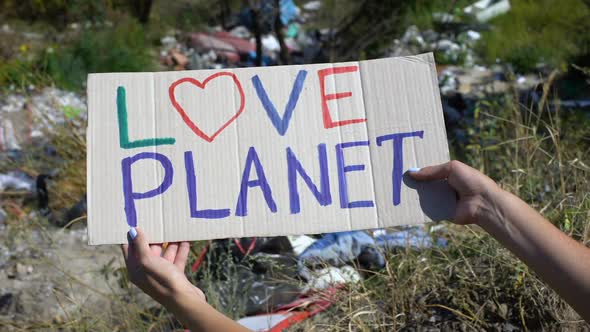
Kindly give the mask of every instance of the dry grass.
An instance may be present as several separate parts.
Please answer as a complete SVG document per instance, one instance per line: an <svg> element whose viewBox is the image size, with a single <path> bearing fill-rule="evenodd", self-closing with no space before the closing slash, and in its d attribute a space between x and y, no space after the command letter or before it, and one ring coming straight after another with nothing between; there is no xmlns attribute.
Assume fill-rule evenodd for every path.
<svg viewBox="0 0 590 332"><path fill-rule="evenodd" d="M506 330L514 327L523 330L588 330L588 325L533 272L492 238L476 226L462 227L449 224L440 235L448 238L448 247L427 249L419 252L409 250L391 253L386 268L359 284L350 287L341 300L329 312L293 330L358 331L425 330L429 328L447 330ZM564 232L588 246L590 242L590 169L589 165L590 139L589 119L587 115L550 107L552 74L543 88L544 94L537 105L521 105L513 95L491 96L478 103L473 124L468 130L470 144L465 146L453 145L454 152L470 164L493 177L506 189L518 195L533 206Z"/></svg>
<svg viewBox="0 0 590 332"><path fill-rule="evenodd" d="M579 330L589 328L576 313L519 260L477 227L462 227L448 224L432 234L448 239L448 246L415 251L411 249L388 253L387 267L380 271L367 271L368 277L360 283L347 286L340 294L339 301L327 311L290 329L292 330L341 331L441 330L506 330L512 327L522 330ZM589 120L587 115L550 107L552 99L551 87L552 75L545 86L543 98L537 105L521 105L513 94L487 97L478 104L473 122L466 127L469 144L459 146L451 142L454 155L493 177L506 189L517 194L542 213L560 229L586 245L590 244L590 162L588 158L590 150ZM91 308L82 303L67 315L45 322L15 322L0 319L0 328L77 331L96 330L110 331L114 330L165 331L180 327L166 311L158 308L136 304L137 291L127 283L120 259L101 267L100 272L105 279L116 280L118 287L97 296L107 296L110 308ZM52 190L55 207L61 208L73 204L83 192L85 185L84 139L74 129L66 127L53 134L53 143L59 150L59 172ZM15 237L27 237L26 233L34 229L49 233L56 230L41 219L30 220L27 213L35 207L15 198L14 203L24 204L22 216L12 214L10 223ZM213 302L224 312L239 316L242 309L239 290L235 290L232 303ZM43 163L29 157L22 166L34 171ZM215 287L205 284L209 297L215 299ZM76 283L76 275L63 275L69 282ZM0 171L16 165L0 165Z"/></svg>

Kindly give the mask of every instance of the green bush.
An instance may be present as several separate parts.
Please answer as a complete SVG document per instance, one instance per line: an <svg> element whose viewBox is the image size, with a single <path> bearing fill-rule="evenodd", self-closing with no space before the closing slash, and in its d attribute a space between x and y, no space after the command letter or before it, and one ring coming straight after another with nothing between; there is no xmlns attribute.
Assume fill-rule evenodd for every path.
<svg viewBox="0 0 590 332"><path fill-rule="evenodd" d="M6 19L20 19L32 22L36 22L43 21L57 27L63 27L69 23L79 21L99 21L104 19L107 12L113 5L113 1L97 0L93 1L83 0L4 0L0 2L0 12Z"/></svg>
<svg viewBox="0 0 590 332"><path fill-rule="evenodd" d="M113 27L101 28L84 30L80 35L71 45L64 48L59 48L52 52L47 52L43 59L42 67L57 85L69 89L80 89L84 83L88 73L107 72L125 72L148 71L154 69L153 57L150 53L150 46L146 38L143 27L133 20L128 19Z"/></svg>
<svg viewBox="0 0 590 332"><path fill-rule="evenodd" d="M541 0L537 1L523 0L511 1L511 11L505 15L500 16L491 22L494 28L488 32L484 33L480 45L484 58L490 63L494 63L498 59L503 62L512 63L517 71L526 72L534 70L539 63L543 63L553 67L559 67L565 64L574 57L589 53L590 37L590 5L586 4L580 0Z"/></svg>
<svg viewBox="0 0 590 332"><path fill-rule="evenodd" d="M15 59L7 61L0 61L0 89L10 88L25 89L30 85L44 85L49 83L48 77L43 73L38 71L30 61Z"/></svg>
<svg viewBox="0 0 590 332"><path fill-rule="evenodd" d="M463 8L467 6L473 1L469 0L458 0L454 1L440 0L418 0L408 5L404 14L403 25L405 26L416 25L420 30L430 29L434 29L436 24L432 13L447 13L452 15L459 19L463 19L462 7Z"/></svg>

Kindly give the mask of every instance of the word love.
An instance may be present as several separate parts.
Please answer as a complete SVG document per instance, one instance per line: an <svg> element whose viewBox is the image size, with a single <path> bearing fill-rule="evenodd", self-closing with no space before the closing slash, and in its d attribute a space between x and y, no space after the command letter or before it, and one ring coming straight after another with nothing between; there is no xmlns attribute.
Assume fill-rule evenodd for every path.
<svg viewBox="0 0 590 332"><path fill-rule="evenodd" d="M193 78L182 78L174 82L169 88L168 93L171 103L184 122L197 136L210 143L244 112L246 98L241 82L235 74L230 72L218 72L201 81ZM230 78L239 95L240 103L235 113L212 134L208 134L203 131L180 104L175 93L177 87L183 84L191 84L199 89L204 90L209 82L215 79L224 77ZM295 109L308 74L308 70L300 70L295 78L287 104L281 117L258 75L254 75L251 79L252 84L261 103L268 117L279 135L284 136L288 129L291 118ZM326 93L326 78L332 75L351 73L358 71L358 66L346 66L342 67L332 67L318 70L317 73L320 85L320 92L323 124L326 129L352 124L366 122L365 118L351 119L336 121L332 119L328 101L351 97L353 92ZM126 149L162 145L172 145L177 141L173 138L154 138L129 141L127 114L126 92L124 87L120 86L117 90L117 109L120 139L120 147Z"/></svg>
<svg viewBox="0 0 590 332"><path fill-rule="evenodd" d="M131 226L137 226L137 217L135 201L152 198L161 195L179 180L175 178L175 168L170 159L163 154L151 152L142 152L130 157L124 158L121 163L125 208L127 223ZM312 179L291 148L287 147L284 156L285 169L283 185L288 187L290 214L299 214L301 211L298 179L301 178L320 206L332 205L332 196L330 181L327 145L322 143L317 146L317 156L320 172L319 179ZM278 209L270 182L277 184L277 179L269 180L265 174L264 167L255 147L250 147L246 156L241 178L241 185L236 191L235 216L248 216L248 199L251 190L257 189L262 194L270 213L276 213ZM344 157L344 149L369 148L370 141L342 142L334 146L338 183L339 204L342 209L375 207L374 200L349 201L349 189L347 183L346 173L365 171L365 164L347 164ZM185 173L184 182L186 190L189 209L191 218L214 219L226 218L232 214L230 208L205 209L198 204L197 190L198 178L204 175L197 170L198 158L192 151L184 151L184 169ZM396 133L376 137L376 144L380 147L391 140L391 147L382 149L393 153L393 162L391 174L392 203L395 207L401 203L401 187L404 168L403 161L403 140L411 138L423 139L424 131ZM158 162L164 171L163 179L157 188L144 192L134 192L132 180L132 165L138 161L150 159ZM207 189L199 192L207 194Z"/></svg>

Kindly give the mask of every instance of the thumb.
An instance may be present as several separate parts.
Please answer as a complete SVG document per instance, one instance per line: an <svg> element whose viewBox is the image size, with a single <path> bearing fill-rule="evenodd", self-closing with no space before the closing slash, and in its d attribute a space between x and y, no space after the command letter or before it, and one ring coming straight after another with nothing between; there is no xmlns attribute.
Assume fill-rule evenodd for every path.
<svg viewBox="0 0 590 332"><path fill-rule="evenodd" d="M146 257L150 255L150 250L149 243L142 229L138 227L131 227L128 233L128 239L130 244L137 253L139 257Z"/></svg>
<svg viewBox="0 0 590 332"><path fill-rule="evenodd" d="M426 181L439 180L446 179L450 175L452 166L451 161L446 163L432 166L425 167L417 170L410 170L409 175L416 180L422 181Z"/></svg>

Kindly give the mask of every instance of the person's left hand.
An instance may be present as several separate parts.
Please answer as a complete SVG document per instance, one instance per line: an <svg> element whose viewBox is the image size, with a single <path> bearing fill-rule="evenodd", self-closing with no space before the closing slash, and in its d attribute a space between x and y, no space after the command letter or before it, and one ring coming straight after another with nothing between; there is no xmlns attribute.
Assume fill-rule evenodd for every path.
<svg viewBox="0 0 590 332"><path fill-rule="evenodd" d="M197 297L205 301L205 296L202 291L190 283L184 272L190 248L189 242L178 242L170 243L164 250L162 244L150 244L140 228L133 228L128 235L129 244L121 245L127 268L129 280L154 299L165 306L174 302L175 298L180 294L192 293Z"/></svg>

